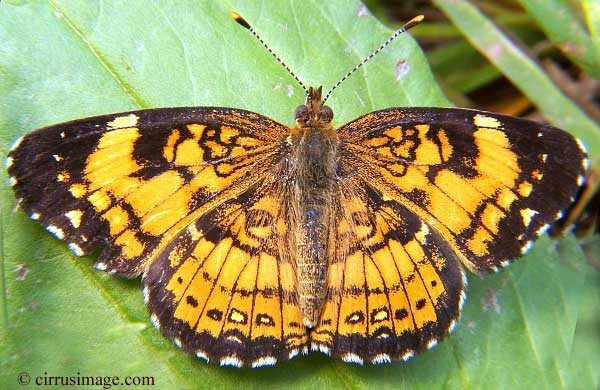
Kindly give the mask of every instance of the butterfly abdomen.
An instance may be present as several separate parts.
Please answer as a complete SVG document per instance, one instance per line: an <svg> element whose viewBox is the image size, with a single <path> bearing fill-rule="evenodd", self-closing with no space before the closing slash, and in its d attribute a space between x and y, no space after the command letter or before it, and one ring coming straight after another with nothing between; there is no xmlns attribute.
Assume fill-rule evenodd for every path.
<svg viewBox="0 0 600 390"><path fill-rule="evenodd" d="M318 129L307 129L297 141L294 156L297 176L295 183L295 205L297 209L298 220L295 229L297 248L296 254L299 304L305 326L312 327L317 323L326 294L327 288L327 276L328 255L327 239L329 235L329 220L332 192L336 169L336 159L337 141Z"/></svg>

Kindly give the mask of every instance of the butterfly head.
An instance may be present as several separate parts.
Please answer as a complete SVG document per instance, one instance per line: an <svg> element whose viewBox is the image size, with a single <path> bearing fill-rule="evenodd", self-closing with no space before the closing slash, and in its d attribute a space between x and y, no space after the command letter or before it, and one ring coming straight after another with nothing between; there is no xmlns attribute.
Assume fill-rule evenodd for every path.
<svg viewBox="0 0 600 390"><path fill-rule="evenodd" d="M322 95L322 87L314 88L309 86L307 93L305 104L298 107L295 112L295 120L298 128L327 128L331 126L331 122L333 118L333 112L331 108L323 104Z"/></svg>

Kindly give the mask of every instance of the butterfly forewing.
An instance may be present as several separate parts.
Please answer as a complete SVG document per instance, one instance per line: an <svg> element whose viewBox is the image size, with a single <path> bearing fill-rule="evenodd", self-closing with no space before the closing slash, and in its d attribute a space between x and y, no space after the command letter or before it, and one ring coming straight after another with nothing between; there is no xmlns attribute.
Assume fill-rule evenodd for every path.
<svg viewBox="0 0 600 390"><path fill-rule="evenodd" d="M531 245L532 241L546 230L570 204L583 181L587 160L581 145L576 139L564 131L535 122L513 117L466 109L424 108L394 108L371 113L350 122L338 130L344 145L341 161L355 168L358 175L379 191L381 198L396 200L445 238L467 267L478 270L495 270L524 253Z"/></svg>
<svg viewBox="0 0 600 390"><path fill-rule="evenodd" d="M247 111L223 108L178 108L139 111L84 119L49 127L30 133L16 143L8 156L9 172L14 190L22 208L59 238L64 240L77 255L87 254L101 244L106 246L97 261L97 268L127 276L136 276L161 249L183 229L208 210L246 190L268 172L276 160L281 158L282 149L281 137L288 129L269 119Z"/></svg>

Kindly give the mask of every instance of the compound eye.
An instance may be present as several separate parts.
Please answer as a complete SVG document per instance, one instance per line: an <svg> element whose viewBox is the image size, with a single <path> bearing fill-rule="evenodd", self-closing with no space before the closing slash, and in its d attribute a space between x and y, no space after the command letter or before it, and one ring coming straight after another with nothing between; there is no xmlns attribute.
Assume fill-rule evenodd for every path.
<svg viewBox="0 0 600 390"><path fill-rule="evenodd" d="M306 105L300 105L295 111L295 120L298 121L304 121L307 119L308 113L308 109Z"/></svg>
<svg viewBox="0 0 600 390"><path fill-rule="evenodd" d="M333 113L332 109L328 106L323 106L319 116L321 121L327 122L331 122L333 118Z"/></svg>

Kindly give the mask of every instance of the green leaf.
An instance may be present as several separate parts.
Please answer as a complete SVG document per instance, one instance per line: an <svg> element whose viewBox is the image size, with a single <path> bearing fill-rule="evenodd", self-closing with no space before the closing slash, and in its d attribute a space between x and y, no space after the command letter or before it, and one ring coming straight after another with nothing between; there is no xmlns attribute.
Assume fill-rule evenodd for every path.
<svg viewBox="0 0 600 390"><path fill-rule="evenodd" d="M556 45L572 60L597 80L600 80L600 53L588 33L583 27L578 19L576 12L581 10L571 9L570 1L562 0L520 0L520 4L524 7L528 14L532 16L540 26Z"/></svg>
<svg viewBox="0 0 600 390"><path fill-rule="evenodd" d="M548 238L537 244L532 253L502 273L481 278L470 274L469 298L457 331L437 347L408 362L372 367L351 366L316 353L267 369L239 370L208 365L177 350L151 326L139 288L139 280L125 281L92 269L93 256L79 259L20 211L12 211L15 200L7 184L1 187L2 325L0 336L0 388L18 388L17 373L26 371L34 378L47 376L153 376L157 388L227 388L243 383L246 388L349 388L377 387L392 388L497 388L518 385L540 388L557 388L571 366L568 358L587 270L575 242L566 243L569 253L563 260ZM0 149L4 156L15 138L41 126L92 115L151 107L199 105L214 105L246 108L291 125L295 107L304 101L303 91L278 62L246 31L229 17L232 8L246 18L305 84L329 87L392 33L369 16L360 16L359 3L339 0L294 2L219 1L116 1L91 2L39 1L0 3ZM404 105L447 105L434 81L422 54L407 33L343 84L329 99L339 125L373 109ZM395 65L404 60L410 70L397 81Z"/></svg>
<svg viewBox="0 0 600 390"><path fill-rule="evenodd" d="M461 94L467 94L485 85L490 83L501 76L500 72L492 65L488 62L470 45L466 41L462 40L455 43L441 46L428 52L427 56L430 64L437 77L457 92Z"/></svg>
<svg viewBox="0 0 600 390"><path fill-rule="evenodd" d="M600 64L600 0L583 0L582 5L584 11L587 24L591 37L592 42L595 47L596 59L596 64Z"/></svg>
<svg viewBox="0 0 600 390"><path fill-rule="evenodd" d="M598 372L598 365L600 361L600 328L599 324L600 292L600 272L591 270L585 274L584 291L580 296L579 301L579 309L577 325L570 356L569 357L570 361L568 373L565 377L565 383L564 388L573 389L598 389L600 386L600 375ZM598 257L600 254L600 235L596 235L591 241L595 243L594 254L597 268Z"/></svg>

